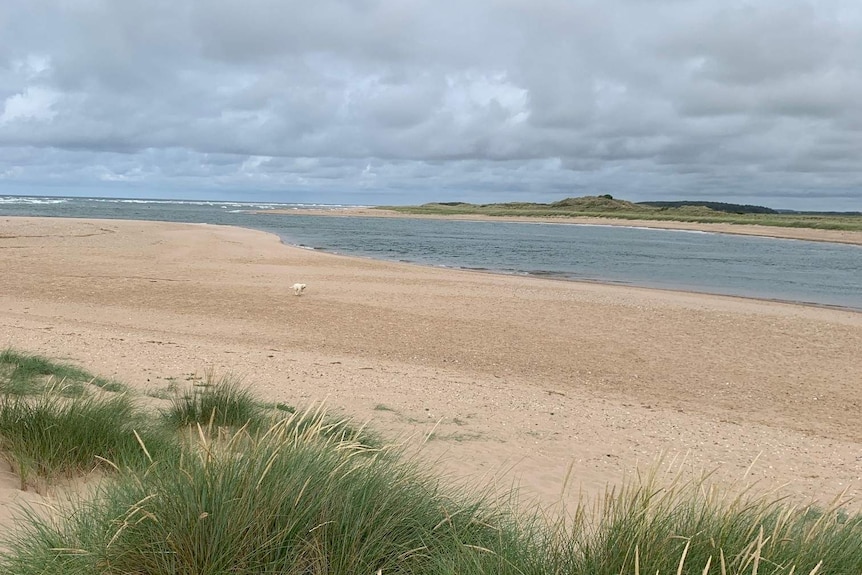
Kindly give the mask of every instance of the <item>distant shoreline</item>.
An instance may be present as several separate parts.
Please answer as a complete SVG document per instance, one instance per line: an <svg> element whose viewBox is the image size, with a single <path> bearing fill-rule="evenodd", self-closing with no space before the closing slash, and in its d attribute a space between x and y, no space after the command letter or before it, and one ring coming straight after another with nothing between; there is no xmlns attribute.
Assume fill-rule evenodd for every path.
<svg viewBox="0 0 862 575"><path fill-rule="evenodd" d="M591 217L491 216L477 214L468 214L446 215L407 214L390 210L367 207L346 207L333 209L279 209L254 211L261 214L302 215L337 217L411 218L420 219L444 219L453 220L528 223L547 223L569 225L613 226L618 227L663 229L668 230L700 231L714 233L754 236L855 245L862 245L862 231L830 230L810 228L797 228L740 224L686 222L649 220L632 220L615 218Z"/></svg>

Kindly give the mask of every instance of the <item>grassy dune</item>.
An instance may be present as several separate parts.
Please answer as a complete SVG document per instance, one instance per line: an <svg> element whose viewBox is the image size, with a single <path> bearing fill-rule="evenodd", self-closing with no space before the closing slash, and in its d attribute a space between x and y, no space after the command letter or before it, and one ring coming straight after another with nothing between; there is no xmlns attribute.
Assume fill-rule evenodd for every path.
<svg viewBox="0 0 862 575"><path fill-rule="evenodd" d="M862 231L862 214L752 213L721 211L702 206L657 207L601 196L587 196L579 198L569 198L549 204L516 202L479 205L459 202L441 203L431 203L418 206L380 206L380 208L407 214L442 215L473 215L571 218L576 217L596 217L641 220L760 225L766 226L855 231ZM743 211L747 206L740 206Z"/></svg>
<svg viewBox="0 0 862 575"><path fill-rule="evenodd" d="M51 519L35 513L25 514L0 559L0 572L22 575L85 574L443 574L618 574L622 573L763 574L862 574L862 517L847 515L839 505L821 509L768 497L711 490L706 482L663 484L651 475L606 496L602 501L550 516L517 500L517 492L494 497L447 486L423 465L369 438L367 432L312 408L303 412L264 405L232 380L210 380L198 388L179 393L159 412L141 406L131 391L111 392L92 385L73 398L60 394L61 387L41 388L37 375L33 394L3 394L13 424L0 427L0 454L13 463L26 448L32 470L48 481L58 473L82 473L103 461L108 475L91 499L81 499ZM71 464L56 465L51 458L59 435L18 431L56 428L69 434L63 450L82 455ZM8 352L0 363L4 382L26 355ZM64 420L87 408L88 416L74 419L75 432Z"/></svg>

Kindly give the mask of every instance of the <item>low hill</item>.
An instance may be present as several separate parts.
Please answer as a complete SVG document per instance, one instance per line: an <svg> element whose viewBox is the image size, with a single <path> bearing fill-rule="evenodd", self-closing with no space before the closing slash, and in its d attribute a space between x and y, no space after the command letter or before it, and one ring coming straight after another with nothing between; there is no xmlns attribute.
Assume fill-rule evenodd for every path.
<svg viewBox="0 0 862 575"><path fill-rule="evenodd" d="M568 208L580 211L593 211L604 212L627 211L643 211L643 208L631 202L623 200L616 199L609 195L596 196L572 197L548 204L552 208Z"/></svg>

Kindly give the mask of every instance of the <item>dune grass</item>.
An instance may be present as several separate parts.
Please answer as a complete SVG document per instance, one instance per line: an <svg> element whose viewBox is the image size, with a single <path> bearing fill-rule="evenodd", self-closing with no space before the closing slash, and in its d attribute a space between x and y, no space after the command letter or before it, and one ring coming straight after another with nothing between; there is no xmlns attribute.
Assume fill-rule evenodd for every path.
<svg viewBox="0 0 862 575"><path fill-rule="evenodd" d="M637 573L762 574L780 575L819 573L847 574L862 573L862 517L847 515L839 501L824 509L809 505L799 505L769 493L759 494L713 488L704 480L686 482L678 479L662 485L650 476L646 481L631 483L605 497L597 522L577 537L579 543L572 566L577 573Z"/></svg>
<svg viewBox="0 0 862 575"><path fill-rule="evenodd" d="M167 419L151 418L161 429L147 428L146 414L125 394L94 393L71 398L49 393L36 396L5 395L0 410L0 449L24 479L29 472L47 476L84 471L100 464L117 471L100 484L93 498L79 500L57 514L25 513L0 554L0 572L20 575L173 574L202 575L282 573L299 574L535 574L608 575L631 574L764 575L861 574L862 570L862 517L848 514L839 502L827 508L802 506L769 494L714 489L707 481L659 481L653 474L613 492L591 507L585 502L569 513L551 516L518 501L516 491L495 498L444 484L418 461L366 441L365 430L328 415L321 406L293 412L265 408L231 380L218 380L201 388L200 394L214 394L217 398L192 397L169 409ZM209 428L223 424L231 431L214 435Z"/></svg>
<svg viewBox="0 0 862 575"><path fill-rule="evenodd" d="M33 487L40 490L58 477L68 477L88 472L96 468L133 466L139 468L145 465L146 454L140 442L148 442L152 449L175 451L174 442L144 422L128 394L123 393L127 387L117 382L94 376L82 369L36 355L24 354L7 348L0 355L0 454L18 475L22 489Z"/></svg>
<svg viewBox="0 0 862 575"><path fill-rule="evenodd" d="M21 353L11 349L5 349L0 354L0 395L38 395L50 387L53 394L58 394L68 397L75 397L85 394L87 386L91 385L107 391L117 392L125 390L125 386L117 382L94 376L82 369L37 355Z"/></svg>
<svg viewBox="0 0 862 575"><path fill-rule="evenodd" d="M0 399L0 454L20 477L21 488L35 487L38 491L44 485L59 477L68 477L86 473L96 468L145 468L149 463L150 451L162 456L177 452L175 442L160 430L147 424L136 410L128 395L90 395L67 398L49 391L35 398L7 396Z"/></svg>
<svg viewBox="0 0 862 575"><path fill-rule="evenodd" d="M179 428L194 425L213 427L239 427L250 426L256 429L264 425L265 419L259 403L249 390L241 386L239 382L229 377L217 379L211 373L206 375L204 382L195 385L172 398L170 407L162 411L162 415L169 424Z"/></svg>
<svg viewBox="0 0 862 575"><path fill-rule="evenodd" d="M300 428L297 432L303 432L306 426L322 417L327 421L318 428L319 435L332 439L357 442L369 448L380 448L383 444L382 438L365 426L355 426L349 418L338 418L330 416L321 405L308 407L304 412L298 412L295 407L282 403L269 404L258 401L250 390L231 377L216 378L212 373L206 375L203 382L173 396L169 407L161 411L161 416L168 426L177 429L193 427L211 434L231 430L235 431L241 429L252 435L259 433L280 421L286 421Z"/></svg>
<svg viewBox="0 0 862 575"><path fill-rule="evenodd" d="M59 523L31 513L0 563L5 572L28 575L120 573L175 574L269 573L536 574L609 575L628 574L801 575L821 573L855 575L862 572L862 518L842 514L839 508L798 507L771 496L725 495L701 482L676 482L662 486L652 481L630 484L620 492L610 492L593 511L582 505L572 515L555 520L507 502L448 488L414 461L370 451L363 445L324 431L328 424L322 412L288 417L249 442L249 436L241 431L225 442L202 434L177 462L157 462L144 473L129 474L103 486L95 499L80 504Z"/></svg>
<svg viewBox="0 0 862 575"><path fill-rule="evenodd" d="M31 516L26 533L18 539L2 567L21 575L32 573L147 573L151 575L185 573L448 573L521 573L519 566L540 566L542 554L510 515L460 493L446 491L434 478L395 458L370 456L366 447L325 432L329 424L323 414L290 417L257 438L250 449L240 433L225 444L213 443L202 433L201 442L178 466L156 466L143 476L110 484L95 502L71 515L72 520L59 526Z"/></svg>

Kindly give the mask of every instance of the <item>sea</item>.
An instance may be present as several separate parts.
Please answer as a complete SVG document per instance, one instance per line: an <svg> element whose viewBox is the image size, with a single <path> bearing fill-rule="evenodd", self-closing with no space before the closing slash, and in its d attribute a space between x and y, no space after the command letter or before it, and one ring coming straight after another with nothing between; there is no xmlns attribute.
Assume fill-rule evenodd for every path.
<svg viewBox="0 0 862 575"><path fill-rule="evenodd" d="M274 233L286 244L341 254L435 266L499 273L688 291L792 302L862 311L862 246L701 232L595 225L397 218L323 217L302 214L305 209L339 210L351 206L241 202L0 196L0 216L36 216L123 219L202 223L237 226ZM292 210L292 215L276 214L274 210Z"/></svg>

